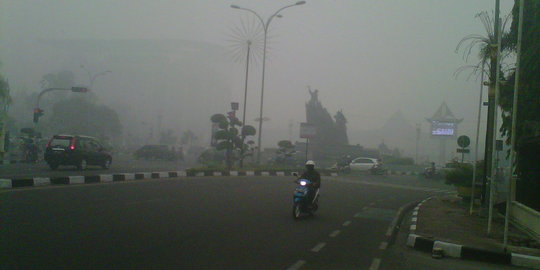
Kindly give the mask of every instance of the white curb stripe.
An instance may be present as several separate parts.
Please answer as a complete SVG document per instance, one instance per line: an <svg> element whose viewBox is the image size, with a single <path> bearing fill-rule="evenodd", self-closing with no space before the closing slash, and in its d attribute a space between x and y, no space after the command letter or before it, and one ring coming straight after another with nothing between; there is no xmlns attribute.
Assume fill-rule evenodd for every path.
<svg viewBox="0 0 540 270"><path fill-rule="evenodd" d="M374 258L370 267L369 270L378 270L379 267L381 262L381 259L377 258Z"/></svg>
<svg viewBox="0 0 540 270"><path fill-rule="evenodd" d="M187 173L184 171L178 171L176 172L178 177L183 177L187 176Z"/></svg>
<svg viewBox="0 0 540 270"><path fill-rule="evenodd" d="M254 171L246 171L246 176L254 176L255 175Z"/></svg>
<svg viewBox="0 0 540 270"><path fill-rule="evenodd" d="M414 234L409 234L408 236L406 245L410 247L413 247L414 249L415 242L417 237L419 237L418 235Z"/></svg>
<svg viewBox="0 0 540 270"><path fill-rule="evenodd" d="M158 172L159 176L159 178L167 178L169 177L169 173L167 172Z"/></svg>
<svg viewBox="0 0 540 270"><path fill-rule="evenodd" d="M270 173L268 172L263 171L261 174L261 176L270 176Z"/></svg>
<svg viewBox="0 0 540 270"><path fill-rule="evenodd" d="M444 252L444 256L447 256L455 258L460 258L461 256L461 252L462 246L456 244L438 241L434 241L433 249L437 248L441 248Z"/></svg>
<svg viewBox="0 0 540 270"><path fill-rule="evenodd" d="M238 171L230 171L230 176L238 176Z"/></svg>
<svg viewBox="0 0 540 270"><path fill-rule="evenodd" d="M413 216L417 216L418 215L418 211L414 211L412 214Z"/></svg>
<svg viewBox="0 0 540 270"><path fill-rule="evenodd" d="M331 173L331 176L338 176L338 174L336 173Z"/></svg>
<svg viewBox="0 0 540 270"><path fill-rule="evenodd" d="M151 173L147 172L145 173L137 173L139 174L143 174L143 179L150 179L151 177Z"/></svg>
<svg viewBox="0 0 540 270"><path fill-rule="evenodd" d="M113 180L113 175L107 174L105 175L99 175L100 181L101 182L112 182Z"/></svg>
<svg viewBox="0 0 540 270"><path fill-rule="evenodd" d="M313 252L319 252L326 244L325 242L322 242L318 243L315 247L310 250Z"/></svg>
<svg viewBox="0 0 540 270"><path fill-rule="evenodd" d="M530 268L533 269L540 269L540 257L531 256L527 255L512 253L511 256L511 261L512 265Z"/></svg>
<svg viewBox="0 0 540 270"><path fill-rule="evenodd" d="M336 230L332 232L329 236L331 237L335 237L339 235L340 234L340 230Z"/></svg>
<svg viewBox="0 0 540 270"><path fill-rule="evenodd" d="M222 173L220 172L213 172L213 176L222 176Z"/></svg>
<svg viewBox="0 0 540 270"><path fill-rule="evenodd" d="M0 179L0 188L12 188L12 180L10 179Z"/></svg>
<svg viewBox="0 0 540 270"><path fill-rule="evenodd" d="M280 171L276 172L276 175L279 176L285 176L285 173L283 172L278 172Z"/></svg>
<svg viewBox="0 0 540 270"><path fill-rule="evenodd" d="M36 186L50 185L51 183L50 178L46 177L36 177L38 178L33 178L33 185ZM83 184L84 182L84 177L83 179Z"/></svg>
<svg viewBox="0 0 540 270"><path fill-rule="evenodd" d="M286 269L289 270L297 270L301 268L306 262L307 261L302 260L298 260L297 262L288 268Z"/></svg>
<svg viewBox="0 0 540 270"><path fill-rule="evenodd" d="M69 176L69 184L84 184L84 176Z"/></svg>
<svg viewBox="0 0 540 270"><path fill-rule="evenodd" d="M417 221L417 217L413 217L411 221L414 223L418 222Z"/></svg>
<svg viewBox="0 0 540 270"><path fill-rule="evenodd" d="M414 224L410 226L410 230L413 231L417 230L416 229L416 224L415 226Z"/></svg>
<svg viewBox="0 0 540 270"><path fill-rule="evenodd" d="M385 250L387 248L388 244L387 242L381 242L379 246L380 251L381 250Z"/></svg>
<svg viewBox="0 0 540 270"><path fill-rule="evenodd" d="M203 172L199 172L194 175L199 177L201 176L204 176L204 173Z"/></svg>

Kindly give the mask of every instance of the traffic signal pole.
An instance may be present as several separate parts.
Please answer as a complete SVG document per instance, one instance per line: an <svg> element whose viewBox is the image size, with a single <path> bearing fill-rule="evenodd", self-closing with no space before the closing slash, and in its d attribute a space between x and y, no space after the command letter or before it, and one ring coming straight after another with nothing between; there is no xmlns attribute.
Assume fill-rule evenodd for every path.
<svg viewBox="0 0 540 270"><path fill-rule="evenodd" d="M44 112L40 107L40 101L42 96L47 93L53 91L68 91L80 93L85 93L90 91L88 88L84 87L72 87L70 88L49 88L42 90L39 94L37 99L36 106L34 109L34 113L33 122L37 125L38 122L40 117L43 116Z"/></svg>

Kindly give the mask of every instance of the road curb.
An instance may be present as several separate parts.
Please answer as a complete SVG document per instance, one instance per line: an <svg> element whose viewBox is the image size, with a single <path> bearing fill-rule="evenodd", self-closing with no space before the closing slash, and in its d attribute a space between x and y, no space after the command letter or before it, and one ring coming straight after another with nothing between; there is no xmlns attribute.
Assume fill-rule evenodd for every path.
<svg viewBox="0 0 540 270"><path fill-rule="evenodd" d="M540 257L526 255L515 253L510 253L502 251L496 251L461 245L449 242L441 241L435 239L431 237L426 237L416 234L416 225L418 221L418 214L422 205L431 198L431 197L421 202L414 208L411 220L410 232L407 238L406 245L414 249L421 251L432 253L435 251L442 251L444 256L468 260L473 260L499 264L519 266L534 269L540 269Z"/></svg>
<svg viewBox="0 0 540 270"><path fill-rule="evenodd" d="M184 177L212 177L235 176L290 176L295 172L287 171L273 171L269 170L247 171L205 171L201 172L191 171L172 171L150 172L124 173L104 174L85 176L76 175L72 176L52 177L33 177L6 179L0 179L0 189L5 189L40 186L53 185L63 185L80 184L101 183L127 181L133 181L147 179L160 179ZM337 173L333 172L320 173L325 176L337 176Z"/></svg>
<svg viewBox="0 0 540 270"><path fill-rule="evenodd" d="M418 204L418 201L414 201L400 207L394 219L393 219L385 236L387 237L387 243L390 245L394 243L398 232L400 227L401 221L403 220L405 213L406 213L410 210L416 205Z"/></svg>

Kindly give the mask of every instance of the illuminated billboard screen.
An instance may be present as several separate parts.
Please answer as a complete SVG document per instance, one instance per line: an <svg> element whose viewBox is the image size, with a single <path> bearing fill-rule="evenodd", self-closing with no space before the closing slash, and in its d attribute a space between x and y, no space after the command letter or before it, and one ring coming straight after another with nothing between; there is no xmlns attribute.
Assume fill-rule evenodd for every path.
<svg viewBox="0 0 540 270"><path fill-rule="evenodd" d="M446 122L432 121L431 126L431 134L434 136L454 136L455 134L456 124L451 122Z"/></svg>

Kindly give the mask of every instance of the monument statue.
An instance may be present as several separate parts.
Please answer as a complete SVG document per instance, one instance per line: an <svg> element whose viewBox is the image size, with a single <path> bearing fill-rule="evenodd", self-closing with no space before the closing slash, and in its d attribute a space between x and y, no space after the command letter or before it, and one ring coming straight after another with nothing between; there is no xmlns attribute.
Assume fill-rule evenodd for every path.
<svg viewBox="0 0 540 270"><path fill-rule="evenodd" d="M326 152L330 149L342 146L349 145L346 126L347 122L346 118L342 111L338 111L333 118L327 110L327 109L323 107L318 97L319 90L316 89L312 91L308 85L308 91L310 95L310 99L306 104L306 113L307 123L315 125L317 129L317 134L314 138L310 140L310 145L312 145L312 150L315 156Z"/></svg>

